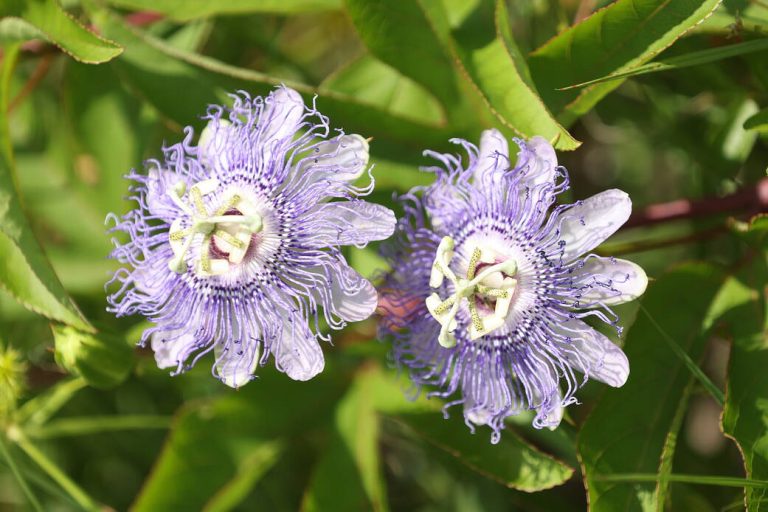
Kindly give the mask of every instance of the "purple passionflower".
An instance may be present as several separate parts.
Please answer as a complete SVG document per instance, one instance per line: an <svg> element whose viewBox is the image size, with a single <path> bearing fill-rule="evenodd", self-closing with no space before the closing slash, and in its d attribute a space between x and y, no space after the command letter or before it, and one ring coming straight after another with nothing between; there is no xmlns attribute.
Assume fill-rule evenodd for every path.
<svg viewBox="0 0 768 512"><path fill-rule="evenodd" d="M520 148L515 166L510 162L507 142L497 130L484 131L479 148L463 140L452 140L467 150L468 163L453 155L424 152L442 165L425 169L436 174L435 184L417 188L400 199L407 215L399 222L394 239L383 251L394 269L383 286L381 334L393 338L393 357L398 365L407 367L414 383L440 387L434 394L447 399L461 395L447 405L463 404L465 420L473 431L475 425L489 425L493 431L492 441L497 443L505 418L526 409L535 411L534 427L555 427L560 423L564 407L577 401L573 393L590 377L616 387L624 385L629 373L628 359L617 345L582 320L590 316L617 327L617 319L610 306L635 299L644 292L648 280L642 268L628 261L589 254L628 219L632 205L627 193L611 189L574 204L557 206L549 213L557 195L568 188L567 171L558 165L554 149L543 137L515 141Z"/></svg>
<svg viewBox="0 0 768 512"><path fill-rule="evenodd" d="M255 367L274 355L276 367L295 380L308 380L324 369L324 358L318 340L329 338L320 334L319 311L330 328L339 329L348 321L364 320L376 310L377 294L371 283L349 267L338 246L360 246L390 236L396 223L392 210L357 199L371 191L374 183L362 189L351 184L368 169L368 142L359 135L331 134L327 118L304 104L298 92L280 86L265 98L233 94L233 107L209 106L205 119L209 121L195 146L193 130L187 127L184 140L164 150L164 161L148 160L148 174L130 173L132 197L138 206L118 220L113 231L124 232L131 239L123 245L117 243L112 256L128 266L118 271L111 282L118 281L121 288L109 297L109 310L120 316L139 313L154 323L144 333L140 344L150 343L159 367L184 372L206 353L214 352L213 374L229 386L238 387L252 380Z"/></svg>

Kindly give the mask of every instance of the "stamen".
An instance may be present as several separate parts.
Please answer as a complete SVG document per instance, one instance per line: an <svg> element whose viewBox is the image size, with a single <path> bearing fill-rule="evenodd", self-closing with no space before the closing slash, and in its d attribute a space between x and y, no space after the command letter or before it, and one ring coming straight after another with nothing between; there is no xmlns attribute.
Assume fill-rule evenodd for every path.
<svg viewBox="0 0 768 512"><path fill-rule="evenodd" d="M455 345L456 341L452 333L456 329L456 318L462 299L467 299L472 324L470 328L470 339L474 340L504 325L517 281L511 277L517 273L516 261L509 259L485 268L476 276L478 264L482 261L494 261L489 257L484 259L481 249L477 246L473 249L468 266L466 279L458 278L448 265L454 254L454 241L446 235L441 242L437 249L429 284L434 288L441 286L444 278L448 278L454 285L454 293L443 301L435 292L426 299L427 310L442 325L438 339L441 346L449 348ZM481 317L477 307L475 296L496 299L495 308L492 314ZM489 286L488 281L499 284Z"/></svg>
<svg viewBox="0 0 768 512"><path fill-rule="evenodd" d="M241 205L251 214L227 214L243 201L240 195L234 194L221 204L214 215L209 215L202 197L213 192L218 188L218 180L212 179L197 183L190 188L185 203L186 183L180 182L167 193L178 207L191 217L191 227L181 229L182 219L176 219L169 231L169 238L175 255L169 262L169 269L181 274L187 271L185 258L195 236L202 235L198 261L196 271L203 276L218 275L228 272L231 264L239 264L244 257L252 236L263 229L262 217L255 213L252 205ZM218 238L221 244L228 244L231 248L229 259L211 259L211 245L213 236Z"/></svg>

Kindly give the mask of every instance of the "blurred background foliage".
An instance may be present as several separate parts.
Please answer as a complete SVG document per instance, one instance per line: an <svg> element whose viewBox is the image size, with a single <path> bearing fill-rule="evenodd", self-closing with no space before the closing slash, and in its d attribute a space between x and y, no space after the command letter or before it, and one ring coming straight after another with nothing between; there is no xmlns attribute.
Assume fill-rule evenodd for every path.
<svg viewBox="0 0 768 512"><path fill-rule="evenodd" d="M105 0L1 0L0 5L0 289L0 510L51 510L571 510L758 510L768 487L768 349L766 339L766 242L768 194L768 4L763 0L535 0L528 2L477 0ZM557 431L534 431L526 414L513 420L499 445L490 445L487 428L471 435L457 411L446 421L436 400L405 400L408 383L388 366L386 344L375 341L375 319L350 326L325 347L327 370L311 382L295 383L269 366L259 370L259 380L235 392L213 379L206 364L174 379L156 368L150 351L132 348L145 325L140 318L115 319L105 312L104 282L115 268L104 226L105 214L129 210L124 174L181 137L184 125L199 128L206 104L228 101L227 93L239 89L262 95L281 82L298 89L339 127L371 137L376 188L372 200L392 206L394 194L431 180L418 170L424 148L452 151L451 136L477 141L482 128L497 127L509 137L541 134L554 141L571 176L570 201L613 186L630 192L636 208L631 222L599 251L627 257L643 265L653 282L641 303L620 306L632 375L622 390L588 384ZM368 277L384 269L374 247L348 252L352 264Z"/></svg>

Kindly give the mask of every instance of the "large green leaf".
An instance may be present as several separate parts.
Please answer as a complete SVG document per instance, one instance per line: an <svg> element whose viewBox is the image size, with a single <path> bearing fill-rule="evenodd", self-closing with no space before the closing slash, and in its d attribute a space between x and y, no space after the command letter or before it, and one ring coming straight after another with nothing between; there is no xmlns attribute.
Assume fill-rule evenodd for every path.
<svg viewBox="0 0 768 512"><path fill-rule="evenodd" d="M459 100L459 94L456 77L448 50L441 42L441 34L445 33L445 27L437 27L434 18L427 17L424 4L429 4L431 0L421 0L398 2L393 2L386 0L346 0L347 10L365 45L373 55L423 86L438 98L447 107L453 108Z"/></svg>
<svg viewBox="0 0 768 512"><path fill-rule="evenodd" d="M240 501L264 473L276 462L278 453L284 449L292 436L309 431L314 424L327 420L338 397L338 387L323 375L309 382L296 382L273 370L264 369L257 380L235 393L229 392L223 397L189 403L177 414L171 433L132 510L137 511L223 509L225 504Z"/></svg>
<svg viewBox="0 0 768 512"><path fill-rule="evenodd" d="M532 76L546 104L566 126L593 107L597 102L620 84L620 80L595 85L579 90L558 91L557 89L628 70L650 60L710 14L721 0L618 0L580 23L562 32L531 54L529 64Z"/></svg>
<svg viewBox="0 0 768 512"><path fill-rule="evenodd" d="M19 302L29 309L52 319L66 323L87 331L93 330L67 294L47 260L23 212L16 185L13 156L10 141L7 116L3 115L0 119L0 140L3 144L0 148L0 284ZM6 52L0 79L0 111L6 113L9 93L8 86L10 77L19 47L5 47Z"/></svg>
<svg viewBox="0 0 768 512"><path fill-rule="evenodd" d="M558 149L566 150L575 149L579 144L553 117L538 94L531 78L527 65L514 40L509 25L507 10L504 0L496 0L495 11L491 0L484 0L454 33L456 55L458 64L467 75L500 122L520 135L526 137L540 135L552 141Z"/></svg>
<svg viewBox="0 0 768 512"><path fill-rule="evenodd" d="M4 0L0 7L0 16L8 16L21 18L40 30L50 41L58 46L65 52L77 60L92 64L105 62L111 60L122 52L122 48L113 42L95 34L84 27L70 15L64 11L56 0Z"/></svg>
<svg viewBox="0 0 768 512"><path fill-rule="evenodd" d="M622 389L607 391L582 427L578 441L578 450L583 466L591 511L642 510L663 510L669 484L664 478L670 474L678 431L683 417L693 378L681 361L660 337L659 326L696 361L703 355L707 322L703 321L721 283L721 277L715 269L703 264L687 264L663 276L648 289L641 303L648 315L641 315L630 329L624 349L631 365L631 375ZM637 483L610 481L603 478L632 473L658 474L659 483Z"/></svg>
<svg viewBox="0 0 768 512"><path fill-rule="evenodd" d="M224 1L192 0L107 0L110 5L136 10L147 10L165 15L172 19L180 21L186 21L199 18L222 15L235 15L253 13L294 14L304 12L339 9L341 8L341 0L230 0Z"/></svg>
<svg viewBox="0 0 768 512"><path fill-rule="evenodd" d="M768 279L768 270L764 255L758 255L753 263L742 272L725 283L718 298L730 306L724 315L726 328L732 338L732 344L727 381L725 406L722 417L723 432L737 442L744 460L747 479L768 480L768 403L765 398L768 384L768 324L765 293L760 293ZM768 489L745 487L745 505L749 511L756 511L766 502Z"/></svg>
<svg viewBox="0 0 768 512"><path fill-rule="evenodd" d="M388 509L379 453L379 422L371 396L373 383L368 371L358 376L355 383L336 408L334 428L328 447L314 471L314 475L304 498L302 509L306 511L317 511L332 510L341 512L348 511L368 510L381 511ZM343 482L343 492L339 491L339 482Z"/></svg>

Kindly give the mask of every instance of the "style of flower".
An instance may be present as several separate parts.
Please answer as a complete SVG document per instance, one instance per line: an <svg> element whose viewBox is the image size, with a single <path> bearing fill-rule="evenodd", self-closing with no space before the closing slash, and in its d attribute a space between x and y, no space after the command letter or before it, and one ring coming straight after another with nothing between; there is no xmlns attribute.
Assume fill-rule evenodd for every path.
<svg viewBox="0 0 768 512"><path fill-rule="evenodd" d="M467 425L488 425L493 430L492 441L497 442L506 417L528 410L535 410L534 427L555 427L560 423L564 407L577 401L574 394L589 377L616 387L622 386L630 373L627 358L618 346L583 320L589 316L619 328L611 306L635 299L645 291L647 279L643 269L631 262L589 253L625 223L632 207L628 195L620 190L609 190L570 205L553 206L557 195L568 188L567 171L558 165L553 147L542 137L515 141L520 148L515 166L510 162L507 142L497 130L484 131L479 148L463 140L452 140L468 152L468 163L453 155L424 152L442 165L425 169L436 174L435 184L414 190L400 199L407 215L399 221L395 236L382 252L394 269L383 286L381 335L393 339L393 358L398 365L407 368L414 383L438 387L431 394L450 400L446 407L461 403Z"/></svg>
<svg viewBox="0 0 768 512"><path fill-rule="evenodd" d="M342 328L346 322L363 320L375 312L378 296L372 285L348 265L338 246L347 245L361 246L391 236L396 221L390 209L358 199L372 191L373 181L363 189L352 184L368 169L368 142L359 135L331 134L328 119L304 103L296 91L280 86L265 98L234 94L232 107L210 106L205 117L209 121L195 146L193 130L186 127L184 140L164 150L164 161L148 160L148 174L131 173L131 197L139 206L119 219L112 231L125 233L130 241L116 243L112 256L125 265L109 283L117 282L120 288L108 297L109 310L120 316L139 313L154 323L144 332L141 343L150 342L159 368L175 368L174 374L187 370L209 351L216 355L212 373L230 387L240 387L251 380L257 365L264 365L272 354L277 368L296 380L308 380L323 370L324 358L318 340L330 338L320 334L319 314L332 329Z"/></svg>

